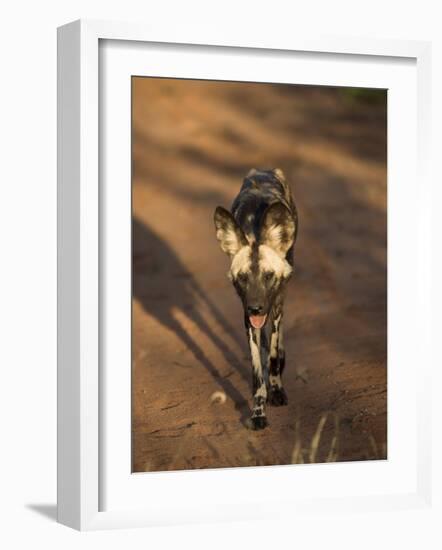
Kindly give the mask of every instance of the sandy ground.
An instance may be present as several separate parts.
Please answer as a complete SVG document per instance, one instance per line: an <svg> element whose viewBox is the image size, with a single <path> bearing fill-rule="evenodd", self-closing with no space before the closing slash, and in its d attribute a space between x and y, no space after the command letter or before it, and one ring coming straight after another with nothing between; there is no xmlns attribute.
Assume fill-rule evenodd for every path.
<svg viewBox="0 0 442 550"><path fill-rule="evenodd" d="M192 82L136 78L133 83L133 471L144 471L352 460L385 458L387 453L386 320L386 102L369 103L349 97L336 89L227 83ZM269 429L255 433L245 427L251 401L251 372L241 306L227 278L228 258L222 253L214 236L213 211L218 204L229 207L250 167L281 167L291 183L301 220L295 254L296 275L291 282L285 308L285 334L287 361L284 382L289 399L288 407L268 408Z"/></svg>

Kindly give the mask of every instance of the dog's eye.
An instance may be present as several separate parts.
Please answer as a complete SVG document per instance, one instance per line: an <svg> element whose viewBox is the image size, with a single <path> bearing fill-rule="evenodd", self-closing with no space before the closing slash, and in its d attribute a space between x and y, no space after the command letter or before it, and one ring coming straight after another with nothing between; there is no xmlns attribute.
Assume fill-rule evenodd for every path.
<svg viewBox="0 0 442 550"><path fill-rule="evenodd" d="M237 276L237 280L241 283L246 283L247 281L247 274L243 272L239 272Z"/></svg>
<svg viewBox="0 0 442 550"><path fill-rule="evenodd" d="M264 275L264 279L266 282L270 282L273 278L274 274L273 272L266 272Z"/></svg>

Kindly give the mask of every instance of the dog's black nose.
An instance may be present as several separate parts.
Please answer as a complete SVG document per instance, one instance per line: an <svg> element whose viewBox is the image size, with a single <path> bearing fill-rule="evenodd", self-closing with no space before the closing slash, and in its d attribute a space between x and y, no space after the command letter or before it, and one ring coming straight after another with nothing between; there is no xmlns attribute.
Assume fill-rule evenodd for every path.
<svg viewBox="0 0 442 550"><path fill-rule="evenodd" d="M248 306L248 314L251 315L258 315L262 314L263 309L262 306L258 305L254 305L252 306Z"/></svg>

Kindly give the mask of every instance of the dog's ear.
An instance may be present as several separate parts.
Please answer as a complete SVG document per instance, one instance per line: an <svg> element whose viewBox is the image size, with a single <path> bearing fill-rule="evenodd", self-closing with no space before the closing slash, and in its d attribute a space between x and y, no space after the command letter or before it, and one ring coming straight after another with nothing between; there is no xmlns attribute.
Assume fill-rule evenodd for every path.
<svg viewBox="0 0 442 550"><path fill-rule="evenodd" d="M247 241L241 229L237 224L232 214L223 207L218 206L215 211L214 218L217 239L220 243L221 249L231 257L233 257L243 246L247 245Z"/></svg>
<svg viewBox="0 0 442 550"><path fill-rule="evenodd" d="M291 213L287 207L281 203L274 203L268 207L264 213L260 231L260 243L272 247L283 259L293 243L295 235L295 222Z"/></svg>

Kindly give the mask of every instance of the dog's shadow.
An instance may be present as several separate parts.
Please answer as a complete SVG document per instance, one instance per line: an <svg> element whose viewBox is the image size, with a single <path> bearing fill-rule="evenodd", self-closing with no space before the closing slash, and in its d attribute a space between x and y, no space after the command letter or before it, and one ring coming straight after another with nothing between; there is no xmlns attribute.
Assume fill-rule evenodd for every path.
<svg viewBox="0 0 442 550"><path fill-rule="evenodd" d="M204 306L222 330L221 334L227 334L238 343L238 336L221 312L209 298L169 245L150 228L134 216L132 224L133 296L142 306L147 313L176 334L187 348L191 350L194 356L206 369L227 395L234 403L241 416L241 422L245 424L248 417L247 399L241 394L228 378L222 376L195 337L190 334L180 322L176 315L177 311L186 316L204 333L223 355L225 359L242 377L247 378L247 373L240 360L227 344L221 335L213 330L201 313L199 305Z"/></svg>

